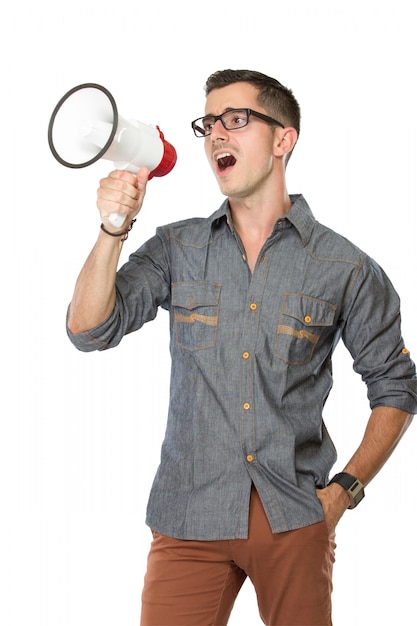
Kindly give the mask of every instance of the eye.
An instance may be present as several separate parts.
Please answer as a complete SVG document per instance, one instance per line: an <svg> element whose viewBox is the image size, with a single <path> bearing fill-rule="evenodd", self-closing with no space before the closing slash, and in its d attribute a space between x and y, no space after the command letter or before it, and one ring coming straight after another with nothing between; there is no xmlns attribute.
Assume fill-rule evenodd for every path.
<svg viewBox="0 0 417 626"><path fill-rule="evenodd" d="M213 118L211 117L207 118L203 118L202 123L203 128L205 132L210 132L212 129L215 123Z"/></svg>
<svg viewBox="0 0 417 626"><path fill-rule="evenodd" d="M234 111L230 111L227 120L227 125L230 129L239 128L247 124L247 116L245 111L241 110Z"/></svg>

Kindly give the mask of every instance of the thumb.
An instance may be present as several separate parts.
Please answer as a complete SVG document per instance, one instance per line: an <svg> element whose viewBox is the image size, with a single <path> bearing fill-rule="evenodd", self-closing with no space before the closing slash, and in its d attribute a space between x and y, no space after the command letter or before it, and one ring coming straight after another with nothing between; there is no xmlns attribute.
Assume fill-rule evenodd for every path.
<svg viewBox="0 0 417 626"><path fill-rule="evenodd" d="M147 167L141 167L137 173L136 177L137 185L138 190L140 194L144 194L149 177L149 171Z"/></svg>

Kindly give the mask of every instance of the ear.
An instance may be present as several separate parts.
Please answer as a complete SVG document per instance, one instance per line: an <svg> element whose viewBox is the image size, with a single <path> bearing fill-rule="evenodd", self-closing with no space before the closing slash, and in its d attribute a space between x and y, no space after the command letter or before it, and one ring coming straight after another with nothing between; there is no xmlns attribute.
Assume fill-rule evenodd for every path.
<svg viewBox="0 0 417 626"><path fill-rule="evenodd" d="M275 130L274 145L274 155L278 157L284 156L292 151L296 143L298 138L298 134L296 130L292 127L288 127L284 128L279 127Z"/></svg>

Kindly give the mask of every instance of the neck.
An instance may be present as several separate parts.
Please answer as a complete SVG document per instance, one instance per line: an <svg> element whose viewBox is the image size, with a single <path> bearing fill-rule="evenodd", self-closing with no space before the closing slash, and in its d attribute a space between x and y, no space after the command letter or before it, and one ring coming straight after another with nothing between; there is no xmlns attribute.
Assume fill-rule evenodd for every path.
<svg viewBox="0 0 417 626"><path fill-rule="evenodd" d="M234 226L239 233L258 238L267 238L270 234L277 220L287 214L291 207L291 200L285 187L280 193L268 198L253 198L247 199L229 198L229 202Z"/></svg>
<svg viewBox="0 0 417 626"><path fill-rule="evenodd" d="M240 237L244 248L250 270L253 272L261 249L272 232L275 224L278 219L286 215L291 207L291 202L287 191L278 198L276 197L268 203L244 202L229 198L234 228Z"/></svg>

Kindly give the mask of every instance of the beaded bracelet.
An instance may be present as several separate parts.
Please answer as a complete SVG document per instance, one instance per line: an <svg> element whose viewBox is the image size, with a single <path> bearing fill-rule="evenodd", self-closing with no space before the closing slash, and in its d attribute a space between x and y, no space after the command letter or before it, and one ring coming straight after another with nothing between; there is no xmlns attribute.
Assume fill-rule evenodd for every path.
<svg viewBox="0 0 417 626"><path fill-rule="evenodd" d="M123 242L127 240L129 232L130 232L133 227L133 225L136 221L136 219L133 219L130 224L127 230L122 232L117 233L113 233L109 231L105 228L103 223L102 222L100 229L108 235L114 237L121 237L121 241Z"/></svg>

